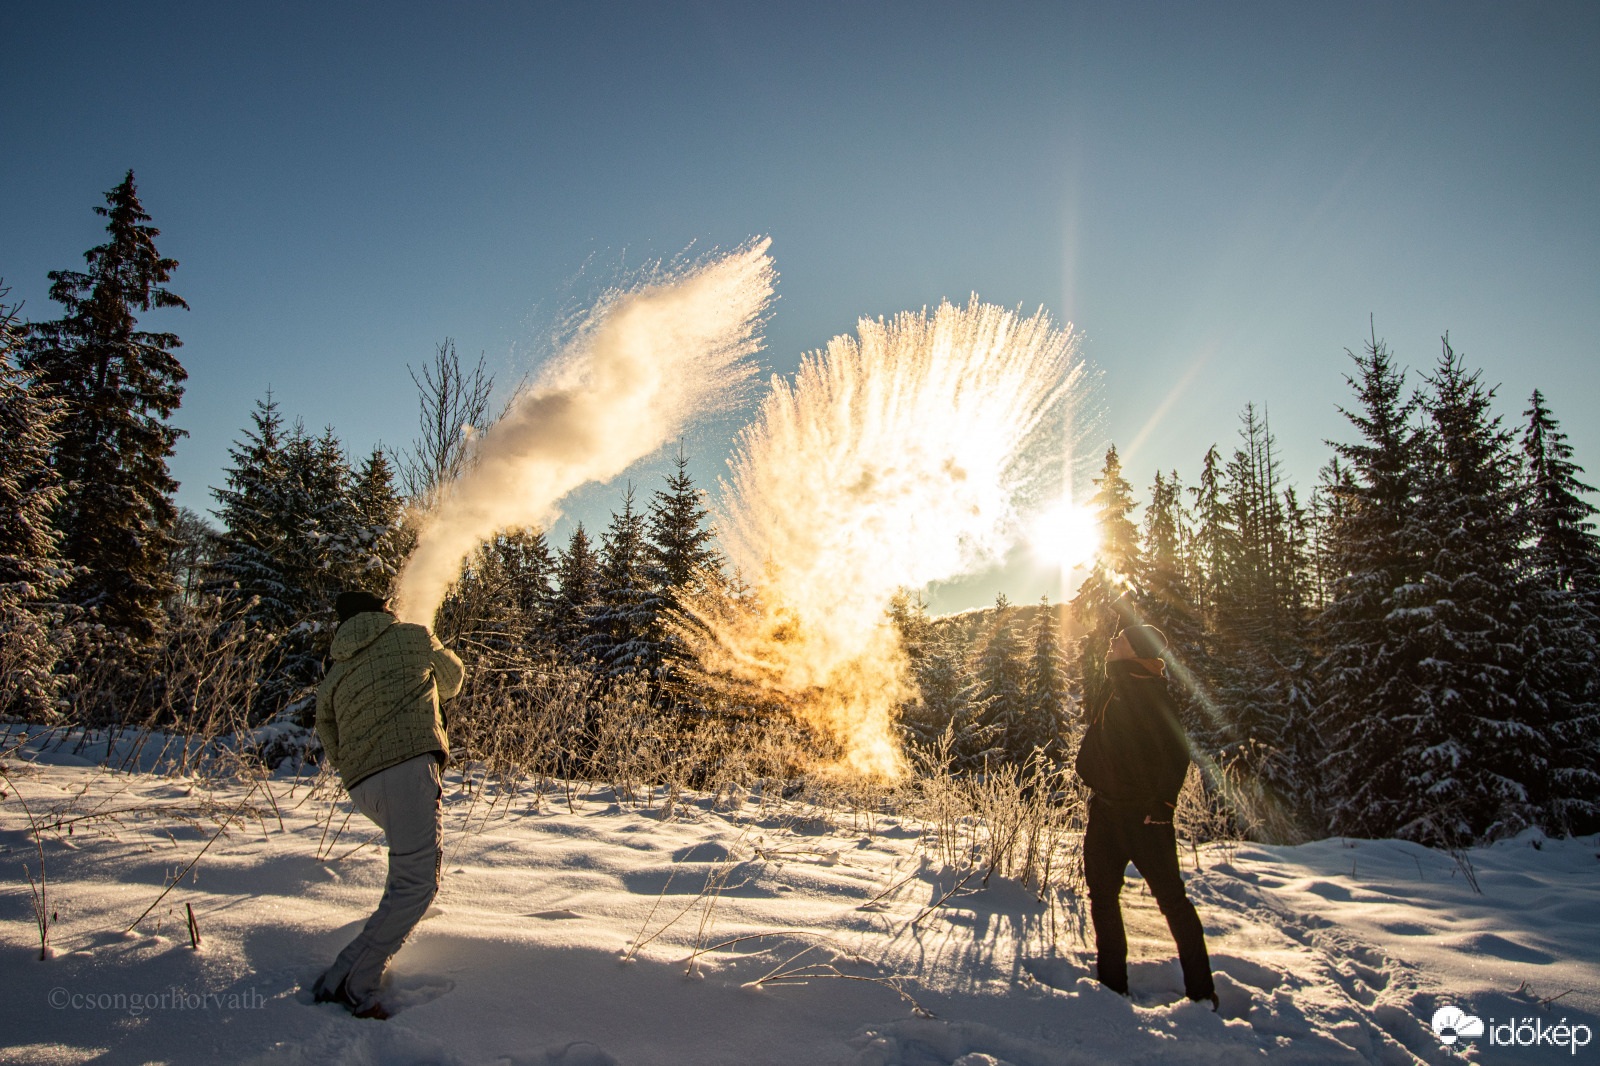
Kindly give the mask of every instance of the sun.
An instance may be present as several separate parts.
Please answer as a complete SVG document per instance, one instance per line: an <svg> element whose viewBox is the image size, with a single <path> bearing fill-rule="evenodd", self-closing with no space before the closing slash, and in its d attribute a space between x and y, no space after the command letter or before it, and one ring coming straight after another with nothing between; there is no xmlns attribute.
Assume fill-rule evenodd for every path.
<svg viewBox="0 0 1600 1066"><path fill-rule="evenodd" d="M1086 565L1098 551L1101 537L1095 514L1091 509L1073 504L1064 499L1056 502L1039 515L1032 524L1029 538L1034 552L1040 559L1057 564L1065 571Z"/></svg>

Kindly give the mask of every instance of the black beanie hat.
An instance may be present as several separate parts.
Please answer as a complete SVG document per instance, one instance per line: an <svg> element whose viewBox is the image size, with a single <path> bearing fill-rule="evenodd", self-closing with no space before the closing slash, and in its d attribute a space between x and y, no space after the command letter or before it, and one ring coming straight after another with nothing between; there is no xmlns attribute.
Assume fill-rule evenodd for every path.
<svg viewBox="0 0 1600 1066"><path fill-rule="evenodd" d="M369 591L361 590L347 590L339 594L334 605L339 621L343 623L358 614L372 612L386 612L388 608L384 600Z"/></svg>
<svg viewBox="0 0 1600 1066"><path fill-rule="evenodd" d="M1125 627L1119 634L1127 639L1136 656L1140 658L1160 658L1169 643L1160 628L1146 624L1133 624Z"/></svg>

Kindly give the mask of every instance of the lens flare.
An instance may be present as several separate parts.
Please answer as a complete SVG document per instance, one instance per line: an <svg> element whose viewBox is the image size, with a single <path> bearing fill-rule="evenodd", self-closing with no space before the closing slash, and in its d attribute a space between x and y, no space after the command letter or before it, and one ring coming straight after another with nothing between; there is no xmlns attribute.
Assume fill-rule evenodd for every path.
<svg viewBox="0 0 1600 1066"><path fill-rule="evenodd" d="M1095 555L1100 545L1101 533L1094 510L1062 499L1038 516L1031 525L1029 539L1035 555L1043 561L1056 564L1065 572L1086 565Z"/></svg>
<svg viewBox="0 0 1600 1066"><path fill-rule="evenodd" d="M749 359L759 347L758 330L773 290L776 274L763 239L727 255L657 278L635 289L611 293L587 317L566 349L475 443L472 465L441 493L436 507L423 518L416 547L398 581L397 610L401 618L428 625L468 553L479 543L509 526L548 526L562 498L583 483L608 480L681 433L689 421L728 403L755 371Z"/></svg>
<svg viewBox="0 0 1600 1066"><path fill-rule="evenodd" d="M792 709L839 746L843 770L893 779L902 769L891 713L908 692L904 656L882 612L897 587L923 588L998 560L1019 534L1018 509L1046 486L1058 490L1067 417L1085 378L1070 329L1056 330L1043 310L1029 318L974 299L964 308L945 303L934 310L858 322L858 337L841 336L805 358L792 384L776 378L755 423L743 431L717 513L724 546L746 574L761 575L750 610L730 611L709 604L693 605L681 631L709 675L731 678Z"/></svg>

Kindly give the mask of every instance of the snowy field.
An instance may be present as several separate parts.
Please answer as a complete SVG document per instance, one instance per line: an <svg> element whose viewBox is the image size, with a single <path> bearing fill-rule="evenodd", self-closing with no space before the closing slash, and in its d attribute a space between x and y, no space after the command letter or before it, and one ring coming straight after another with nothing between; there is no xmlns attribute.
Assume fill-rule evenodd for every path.
<svg viewBox="0 0 1600 1066"><path fill-rule="evenodd" d="M1086 1063L1600 1062L1600 1045L1566 1046L1600 1027L1600 841L1521 838L1470 852L1478 893L1455 858L1407 842L1329 840L1297 847L1211 846L1185 857L1186 877L1205 924L1224 1009L1186 1002L1165 925L1131 870L1124 898L1133 960L1131 1003L1092 982L1092 955L1067 918L1012 881L960 878L922 858L920 824L757 797L640 797L621 803L605 788L584 786L490 812L454 787L447 792L444 880L437 904L393 964L392 1021L358 1021L302 991L371 912L381 892L386 856L369 823L289 777L210 789L182 779L104 769L81 757L25 751L6 757L0 819L0 996L7 1005L0 1047L4 1063L544 1064L795 1064L1046 1066ZM40 821L63 821L44 843L53 958L42 962L24 863L37 876L38 856L18 795ZM1429 1022L1447 1004L1483 1019L1485 1034L1444 1046ZM191 906L202 941L191 948L184 908ZM133 931L126 931L180 873L180 879Z"/></svg>

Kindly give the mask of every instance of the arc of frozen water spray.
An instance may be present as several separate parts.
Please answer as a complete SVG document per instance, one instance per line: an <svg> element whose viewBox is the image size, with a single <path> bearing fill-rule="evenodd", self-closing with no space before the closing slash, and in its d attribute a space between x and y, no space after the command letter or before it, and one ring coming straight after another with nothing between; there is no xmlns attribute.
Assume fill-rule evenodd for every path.
<svg viewBox="0 0 1600 1066"><path fill-rule="evenodd" d="M472 464L441 492L437 504L423 519L415 549L399 579L396 607L401 619L430 625L450 583L458 577L463 561L476 546L499 531L516 525L546 525L557 516L560 499L584 483L609 480L680 433L689 421L720 406L755 372L749 358L760 348L758 330L773 292L776 275L765 239L630 291L615 293L599 304L563 351L476 442Z"/></svg>
<svg viewBox="0 0 1600 1066"><path fill-rule="evenodd" d="M906 695L903 654L882 621L885 602L900 585L915 588L959 575L998 558L1015 538L1018 500L1062 459L1044 444L1064 442L1066 419L1085 378L1070 329L1057 330L1043 310L1029 318L974 299L964 309L945 302L935 310L858 323L858 338L837 336L824 351L807 356L792 386L777 378L756 422L743 433L717 517L726 548L747 572L764 574L757 616L707 612L698 619L696 650L705 669L737 677L779 697L839 743L850 770L894 777L900 763L891 728L892 707Z"/></svg>

